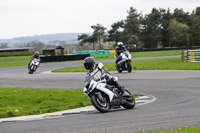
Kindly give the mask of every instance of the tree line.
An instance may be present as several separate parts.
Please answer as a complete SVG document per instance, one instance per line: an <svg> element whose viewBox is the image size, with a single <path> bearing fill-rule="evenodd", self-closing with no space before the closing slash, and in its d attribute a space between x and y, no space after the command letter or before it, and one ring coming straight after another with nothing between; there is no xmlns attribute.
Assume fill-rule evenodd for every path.
<svg viewBox="0 0 200 133"><path fill-rule="evenodd" d="M92 45L95 50L95 45L99 45L100 50L101 49L101 45L106 42L109 44L115 43L120 41L127 45L136 45L137 47L150 48L176 47L200 46L200 7L198 7L191 12L186 12L182 9L176 8L172 13L170 9L166 9L158 8L160 9L153 8L151 13L143 15L144 14L138 12L136 8L131 7L127 12L128 14L125 20L121 20L112 24L110 30L106 30L105 26L98 24L91 26L94 32L90 35L86 34L79 35L78 38L81 46L87 43Z"/></svg>

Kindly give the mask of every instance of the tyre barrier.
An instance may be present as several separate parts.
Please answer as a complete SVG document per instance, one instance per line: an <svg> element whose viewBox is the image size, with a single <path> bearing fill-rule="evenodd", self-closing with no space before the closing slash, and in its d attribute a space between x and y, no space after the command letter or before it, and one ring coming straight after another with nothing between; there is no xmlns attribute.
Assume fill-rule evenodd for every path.
<svg viewBox="0 0 200 133"><path fill-rule="evenodd" d="M66 61L81 60L85 59L86 57L90 57L90 54L82 54L80 55L63 55L49 56L42 56L40 57L40 61L41 63L46 62L57 62Z"/></svg>
<svg viewBox="0 0 200 133"><path fill-rule="evenodd" d="M186 62L200 62L200 49L198 50L192 50L182 51L182 60Z"/></svg>

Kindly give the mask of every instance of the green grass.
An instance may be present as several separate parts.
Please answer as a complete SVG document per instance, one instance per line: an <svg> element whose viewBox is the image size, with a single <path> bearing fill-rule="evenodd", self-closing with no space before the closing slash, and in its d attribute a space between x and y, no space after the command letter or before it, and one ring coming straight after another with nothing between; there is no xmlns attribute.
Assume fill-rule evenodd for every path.
<svg viewBox="0 0 200 133"><path fill-rule="evenodd" d="M6 67L21 66L28 65L28 64L30 60L31 56L15 56L13 57L0 57L0 67Z"/></svg>
<svg viewBox="0 0 200 133"><path fill-rule="evenodd" d="M132 55L133 58L147 57L151 57L164 56L180 55L182 54L182 50L171 50L167 51L158 51L144 52L133 52Z"/></svg>
<svg viewBox="0 0 200 133"><path fill-rule="evenodd" d="M175 130L165 131L149 132L138 132L141 133L200 133L200 127L194 127L188 128L190 127L187 127L183 128L179 128Z"/></svg>
<svg viewBox="0 0 200 133"><path fill-rule="evenodd" d="M0 118L11 117L25 115L39 114L42 113L53 112L61 110L71 109L79 107L83 107L86 106L91 105L90 99L85 95L84 95L82 90L67 90L47 89L32 89L12 88L0 88Z"/></svg>
<svg viewBox="0 0 200 133"><path fill-rule="evenodd" d="M91 105L91 102L89 97L83 94L83 90L68 90L48 89L32 89L12 88L0 88L0 118L14 117L16 116L29 115L59 111L64 110ZM142 95L136 94L133 96L138 97Z"/></svg>
<svg viewBox="0 0 200 133"><path fill-rule="evenodd" d="M183 51L179 50L171 50L167 51L158 51L142 52L132 52L131 54L133 59L134 58L149 57L165 56L180 55L181 55L181 52ZM115 59L114 56L114 54L98 54L94 55L90 55L93 57L97 60L111 59Z"/></svg>
<svg viewBox="0 0 200 133"><path fill-rule="evenodd" d="M0 57L0 67L9 67L20 66L24 66L28 64L30 60L31 56L11 56L9 57ZM171 51L162 51L146 52L137 52L131 53L133 58L146 57L162 56L175 55L181 55L181 50L173 50ZM114 55L112 54L99 54L97 55L90 55L93 57L97 60L114 59ZM55 62L49 62L51 63L55 63ZM56 64L57 63L59 62L56 62Z"/></svg>
<svg viewBox="0 0 200 133"><path fill-rule="evenodd" d="M31 58L31 56L16 56L14 57L0 57L0 68L3 67L11 67L20 66L24 66L28 65L29 62ZM48 63L43 63L43 64L58 63L60 62L46 62ZM74 62L72 61L67 61L70 62Z"/></svg>
<svg viewBox="0 0 200 133"><path fill-rule="evenodd" d="M82 66L77 66L75 67L68 67L54 70L51 72L59 72L57 73L62 72L60 73L65 72L89 72ZM104 64L106 64L105 62Z"/></svg>
<svg viewBox="0 0 200 133"><path fill-rule="evenodd" d="M134 61L132 65L133 65L133 69L138 70L200 70L200 63L193 63L183 62L181 58L167 58L163 59L156 59L144 60L140 60Z"/></svg>
<svg viewBox="0 0 200 133"><path fill-rule="evenodd" d="M135 70L200 70L200 63L191 63L183 62L181 58L166 58L164 59L156 59L140 60L132 61L132 68ZM54 70L51 72L87 72L83 66L80 66L76 67L70 67ZM113 63L103 63L105 67L109 71L116 71L115 65L114 61Z"/></svg>

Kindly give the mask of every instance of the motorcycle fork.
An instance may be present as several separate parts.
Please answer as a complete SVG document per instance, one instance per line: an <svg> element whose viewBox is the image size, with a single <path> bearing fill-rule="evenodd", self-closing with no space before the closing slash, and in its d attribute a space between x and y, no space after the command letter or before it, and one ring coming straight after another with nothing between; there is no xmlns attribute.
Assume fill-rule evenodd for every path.
<svg viewBox="0 0 200 133"><path fill-rule="evenodd" d="M128 60L126 61L125 62L125 67L127 70L128 66L128 62L131 63L131 62L132 61Z"/></svg>
<svg viewBox="0 0 200 133"><path fill-rule="evenodd" d="M125 61L125 67L127 70L128 66L128 61Z"/></svg>
<svg viewBox="0 0 200 133"><path fill-rule="evenodd" d="M93 93L96 95L98 95L96 96L100 99L98 100L104 101L104 99L101 94L100 92L95 92L97 93Z"/></svg>

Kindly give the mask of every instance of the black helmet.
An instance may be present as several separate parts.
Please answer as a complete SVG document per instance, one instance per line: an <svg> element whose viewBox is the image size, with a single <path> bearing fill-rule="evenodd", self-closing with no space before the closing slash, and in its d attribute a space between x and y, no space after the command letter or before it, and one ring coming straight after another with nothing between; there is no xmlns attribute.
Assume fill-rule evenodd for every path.
<svg viewBox="0 0 200 133"><path fill-rule="evenodd" d="M95 61L93 57L86 57L84 60L84 67L88 70L92 69L93 65L94 63L95 65Z"/></svg>

